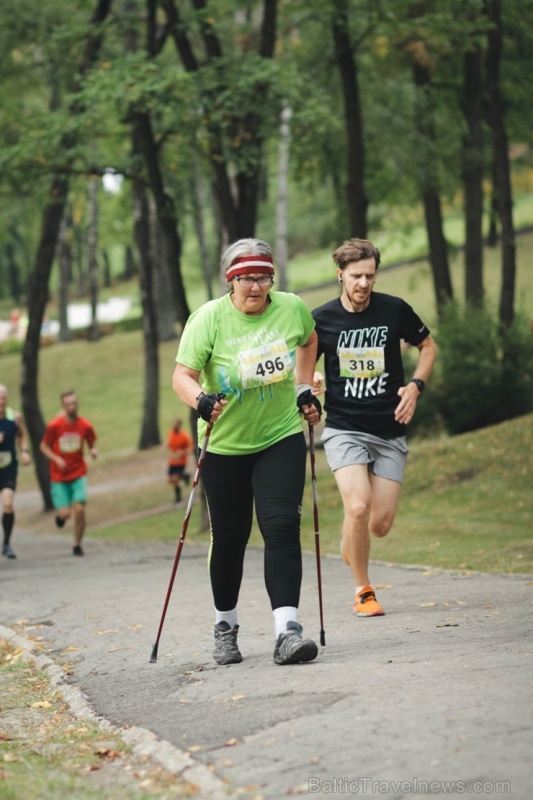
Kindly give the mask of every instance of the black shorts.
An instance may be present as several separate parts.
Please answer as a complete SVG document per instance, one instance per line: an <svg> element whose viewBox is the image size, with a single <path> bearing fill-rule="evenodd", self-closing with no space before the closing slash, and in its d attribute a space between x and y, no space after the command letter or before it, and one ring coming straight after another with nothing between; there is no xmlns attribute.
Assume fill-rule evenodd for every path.
<svg viewBox="0 0 533 800"><path fill-rule="evenodd" d="M12 464L7 467L0 469L0 491L4 489L12 489L14 492L16 489L18 466L17 464Z"/></svg>
<svg viewBox="0 0 533 800"><path fill-rule="evenodd" d="M169 465L168 468L168 474L169 476L174 475L183 476L185 468L185 465Z"/></svg>

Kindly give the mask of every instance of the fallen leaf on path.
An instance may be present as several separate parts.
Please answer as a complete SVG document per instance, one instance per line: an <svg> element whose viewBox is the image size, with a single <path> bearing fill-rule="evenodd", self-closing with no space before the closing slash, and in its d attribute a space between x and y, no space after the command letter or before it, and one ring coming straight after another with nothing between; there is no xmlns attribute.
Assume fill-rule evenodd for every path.
<svg viewBox="0 0 533 800"><path fill-rule="evenodd" d="M104 635L113 633L118 632L118 629L110 629L108 630L98 631L94 631L94 634L97 635Z"/></svg>
<svg viewBox="0 0 533 800"><path fill-rule="evenodd" d="M235 701L242 699L246 696L244 695L240 694L242 695L233 695L231 699Z"/></svg>
<svg viewBox="0 0 533 800"><path fill-rule="evenodd" d="M117 751L111 749L105 748L95 749L95 754L101 757L101 758L105 758L113 760L121 757L121 753Z"/></svg>
<svg viewBox="0 0 533 800"><path fill-rule="evenodd" d="M429 607L434 606L437 604L434 602L427 602L419 604L420 607Z"/></svg>
<svg viewBox="0 0 533 800"><path fill-rule="evenodd" d="M236 738L231 738L225 742L225 746L234 746L238 744L239 742L240 741Z"/></svg>
<svg viewBox="0 0 533 800"><path fill-rule="evenodd" d="M50 708L52 704L48 701L47 700L43 701L39 701L34 703L29 707L34 708Z"/></svg>

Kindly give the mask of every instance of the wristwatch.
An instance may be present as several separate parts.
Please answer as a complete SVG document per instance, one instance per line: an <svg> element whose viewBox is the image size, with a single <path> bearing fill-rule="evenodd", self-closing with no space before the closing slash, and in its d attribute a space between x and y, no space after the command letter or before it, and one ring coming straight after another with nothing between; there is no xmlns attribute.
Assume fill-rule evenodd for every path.
<svg viewBox="0 0 533 800"><path fill-rule="evenodd" d="M414 378L409 381L412 382L416 385L418 389L420 394L422 394L425 388L425 383L422 379Z"/></svg>

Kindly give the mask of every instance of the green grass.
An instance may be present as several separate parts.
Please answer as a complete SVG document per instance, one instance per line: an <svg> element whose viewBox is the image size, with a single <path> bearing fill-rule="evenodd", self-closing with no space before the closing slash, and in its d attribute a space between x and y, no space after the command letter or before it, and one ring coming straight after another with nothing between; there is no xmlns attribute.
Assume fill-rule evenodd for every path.
<svg viewBox="0 0 533 800"><path fill-rule="evenodd" d="M156 765L134 755L115 729L103 729L90 719L77 719L70 714L60 694L53 689L45 672L38 670L33 663L22 660L21 653L0 639L0 740L2 747L0 774L1 795L3 800L56 800L60 798L74 798L81 800L147 800L158 796L171 800L195 795L195 787L175 777Z"/></svg>

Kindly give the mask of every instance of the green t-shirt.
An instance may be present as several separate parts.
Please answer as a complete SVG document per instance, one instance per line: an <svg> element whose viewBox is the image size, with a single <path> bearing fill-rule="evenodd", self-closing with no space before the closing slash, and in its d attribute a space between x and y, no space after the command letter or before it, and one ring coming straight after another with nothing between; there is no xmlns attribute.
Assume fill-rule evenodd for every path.
<svg viewBox="0 0 533 800"><path fill-rule="evenodd" d="M295 379L296 347L305 345L314 330L314 321L310 312L301 299L294 294L279 292L270 292L271 303L263 314L256 316L243 314L234 307L229 295L208 302L190 316L183 332L176 361L193 370L201 371L200 382L205 393L225 393L228 404L212 429L208 450L215 453L227 455L240 455L261 451L285 437L302 431L302 422L296 403ZM198 435L200 444L205 436L207 424L201 417L198 421Z"/></svg>

